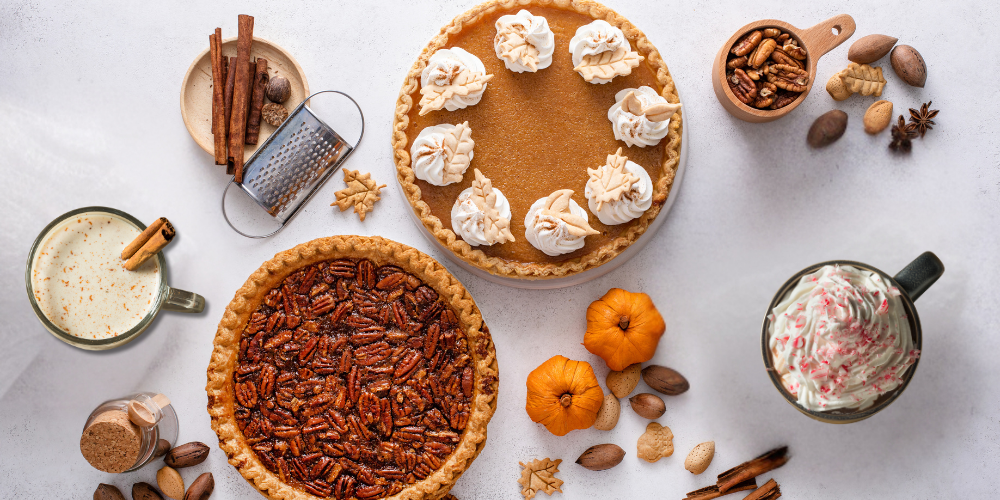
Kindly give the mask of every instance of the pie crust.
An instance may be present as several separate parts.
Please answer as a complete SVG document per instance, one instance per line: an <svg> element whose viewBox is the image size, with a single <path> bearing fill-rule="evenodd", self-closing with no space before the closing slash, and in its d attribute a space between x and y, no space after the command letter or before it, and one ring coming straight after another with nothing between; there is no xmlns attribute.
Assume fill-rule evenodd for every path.
<svg viewBox="0 0 1000 500"><path fill-rule="evenodd" d="M443 304L450 306L467 338L474 374L469 420L459 442L440 468L389 498L397 500L443 498L481 451L487 439L487 425L496 408L498 372L495 350L489 331L476 304L464 286L434 259L410 247L379 237L336 236L313 240L277 254L252 274L227 307L217 330L211 360L207 372L208 411L222 448L238 471L265 496L272 499L297 500L321 498L283 482L260 461L255 452L246 441L234 414L236 402L233 379L239 356L241 336L253 312L257 310L267 294L295 271L316 263L341 258L371 260L376 266L394 265L413 275L437 292Z"/></svg>
<svg viewBox="0 0 1000 500"><path fill-rule="evenodd" d="M571 275L599 266L613 259L643 234L658 214L669 196L680 158L683 109L670 122L660 173L654 176L653 205L621 234L588 253L567 260L551 259L540 259L536 262L522 262L490 256L462 240L431 209L423 199L411 166L407 130L410 124L408 115L420 96L420 77L431 55L439 49L448 48L450 37L459 34L466 25L475 24L497 11L537 7L554 7L605 20L623 31L633 48L646 59L644 63L653 71L662 96L672 103L680 101L670 74L658 51L640 30L621 15L601 4L590 0L490 0L458 16L430 41L408 73L398 97L393 125L392 144L397 171L397 178L405 195L424 226L442 245L466 262L496 275L525 279L548 279ZM566 78L580 78L575 72ZM564 186L570 188L582 190L582 186ZM556 51L565 50L563 46L557 44ZM526 215L514 213L514 218ZM549 140L540 136L539 141Z"/></svg>

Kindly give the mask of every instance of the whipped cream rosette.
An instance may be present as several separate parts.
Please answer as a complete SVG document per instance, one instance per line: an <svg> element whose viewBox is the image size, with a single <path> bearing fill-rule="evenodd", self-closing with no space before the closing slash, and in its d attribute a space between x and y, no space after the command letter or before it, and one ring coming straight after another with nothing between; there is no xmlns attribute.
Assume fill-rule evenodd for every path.
<svg viewBox="0 0 1000 500"><path fill-rule="evenodd" d="M556 191L546 198L541 198L532 204L525 219L525 238L536 248L550 256L556 256L572 252L583 247L586 236L600 233L590 227L587 212L571 198L573 191L568 189Z"/></svg>
<svg viewBox="0 0 1000 500"><path fill-rule="evenodd" d="M492 183L476 168L474 171L476 178L471 186L460 193L451 211L452 228L455 233L472 246L491 245L515 240L509 229L510 219L512 215L509 202L500 190L492 187Z"/></svg>
<svg viewBox="0 0 1000 500"><path fill-rule="evenodd" d="M554 35L544 17L532 15L528 10L521 10L515 15L505 15L500 17L495 24L497 31L494 41L494 47L497 57L503 61L508 70L519 72L533 72L550 67L554 50Z"/></svg>
<svg viewBox="0 0 1000 500"><path fill-rule="evenodd" d="M490 79L493 75L486 74L485 66L479 58L461 48L456 47L449 49L440 49L433 54L421 74L421 85L420 116L443 108L449 111L465 108L479 103Z"/></svg>
<svg viewBox="0 0 1000 500"><path fill-rule="evenodd" d="M616 103L608 110L608 118L611 122L616 139L623 141L629 146L636 146L643 147L657 145L669 132L670 118L681 108L681 104L671 104L650 87L643 86L636 89L629 88L620 91L615 95Z"/></svg>
<svg viewBox="0 0 1000 500"><path fill-rule="evenodd" d="M596 215L603 224L610 225L622 224L639 217L651 206L653 188L651 179L645 169L621 155L623 149L619 148L615 154L608 155L606 164L595 169L588 168L589 178L584 191L590 211Z"/></svg>
<svg viewBox="0 0 1000 500"><path fill-rule="evenodd" d="M622 31L603 20L595 20L589 24L579 27L570 42L569 49L575 70L589 83L602 84L609 83L614 77L628 75L645 58L632 50L629 42Z"/></svg>
<svg viewBox="0 0 1000 500"><path fill-rule="evenodd" d="M411 147L411 164L416 177L436 186L443 186L461 181L473 158L475 145L468 122L457 125L445 124L427 127L421 130Z"/></svg>
<svg viewBox="0 0 1000 500"><path fill-rule="evenodd" d="M905 374L920 355L914 347L910 325L899 289L891 286L877 273L848 266L828 265L801 278L799 282L776 306L769 317L768 340L774 367L780 376L782 384L803 408L814 411L827 411L841 409L868 409L881 396L899 387L905 379Z"/></svg>

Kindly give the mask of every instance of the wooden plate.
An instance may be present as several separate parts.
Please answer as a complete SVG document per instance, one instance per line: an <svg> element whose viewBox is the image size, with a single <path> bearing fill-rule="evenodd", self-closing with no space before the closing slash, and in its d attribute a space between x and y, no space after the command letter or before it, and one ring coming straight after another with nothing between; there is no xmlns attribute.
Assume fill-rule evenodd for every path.
<svg viewBox="0 0 1000 500"><path fill-rule="evenodd" d="M214 157L214 141L211 128L212 114L212 77L211 62L208 47L197 56L185 75L180 94L180 101L182 118L191 136L202 149ZM291 89L290 98L283 104L290 112L309 95L309 87L305 76L300 66L290 54L276 44L260 38L255 37L251 49L251 58L262 57L268 61L268 77L282 76L288 79ZM262 120L259 138L256 145L247 145L244 154L246 161L276 128ZM236 37L223 39L222 51L223 57L232 57L236 55Z"/></svg>

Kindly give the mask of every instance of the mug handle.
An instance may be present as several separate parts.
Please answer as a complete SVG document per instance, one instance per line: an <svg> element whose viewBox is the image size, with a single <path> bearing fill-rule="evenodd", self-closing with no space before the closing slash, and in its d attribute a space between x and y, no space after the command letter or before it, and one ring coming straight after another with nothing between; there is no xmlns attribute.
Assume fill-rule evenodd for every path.
<svg viewBox="0 0 1000 500"><path fill-rule="evenodd" d="M944 271L944 266L940 259L933 253L928 251L923 253L905 267L894 276L895 281L900 285L910 298L911 301L915 301L933 284L941 277Z"/></svg>
<svg viewBox="0 0 1000 500"><path fill-rule="evenodd" d="M205 299L200 295L190 292L174 288L168 287L167 294L162 306L163 310L191 313L199 313L203 311L205 307Z"/></svg>

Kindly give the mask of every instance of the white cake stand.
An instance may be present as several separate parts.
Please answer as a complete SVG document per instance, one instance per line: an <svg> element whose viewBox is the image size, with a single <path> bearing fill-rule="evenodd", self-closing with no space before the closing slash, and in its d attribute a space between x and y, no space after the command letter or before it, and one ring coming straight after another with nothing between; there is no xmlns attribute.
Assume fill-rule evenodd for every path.
<svg viewBox="0 0 1000 500"><path fill-rule="evenodd" d="M688 144L687 131L690 126L686 115L682 135L682 142L678 167L669 196L660 212L639 239L610 261L597 267L570 276L548 279L521 279L495 275L466 262L440 243L437 239L422 223L412 208L408 211L412 220L416 225L425 239L447 256L454 263L463 269L483 279L506 286L525 289L552 289L572 286L584 283L605 275L620 266L639 253L653 238L656 232L663 223L677 196L677 192L686 169Z"/></svg>

